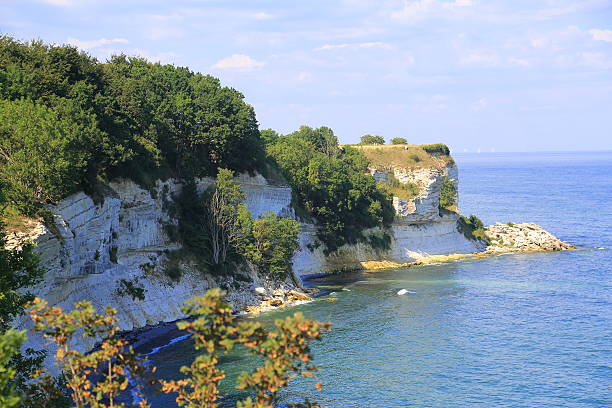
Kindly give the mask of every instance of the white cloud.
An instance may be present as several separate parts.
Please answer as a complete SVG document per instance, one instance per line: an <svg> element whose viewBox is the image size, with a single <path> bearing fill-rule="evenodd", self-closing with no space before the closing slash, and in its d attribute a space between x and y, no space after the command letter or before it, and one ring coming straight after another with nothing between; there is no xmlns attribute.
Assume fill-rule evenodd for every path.
<svg viewBox="0 0 612 408"><path fill-rule="evenodd" d="M266 20L274 18L275 17L271 14L264 12L258 12L253 14L253 18L254 18L258 20Z"/></svg>
<svg viewBox="0 0 612 408"><path fill-rule="evenodd" d="M427 17L434 16L447 15L455 12L462 8L470 7L476 4L471 0L439 1L441 0L417 0L415 1L405 1L404 7L391 13L391 18L402 21L415 21Z"/></svg>
<svg viewBox="0 0 612 408"><path fill-rule="evenodd" d="M612 42L612 30L598 29L590 29L589 32L594 40L599 41Z"/></svg>
<svg viewBox="0 0 612 408"><path fill-rule="evenodd" d="M250 69L260 67L265 65L265 62L256 61L248 55L240 54L234 54L229 57L222 59L216 63L213 67L221 69Z"/></svg>
<svg viewBox="0 0 612 408"><path fill-rule="evenodd" d="M476 52L472 52L460 59L460 63L463 65L496 66L499 62L499 57L495 54L487 52L474 51Z"/></svg>
<svg viewBox="0 0 612 408"><path fill-rule="evenodd" d="M73 0L41 0L45 3L56 6L67 7L71 6L76 2Z"/></svg>
<svg viewBox="0 0 612 408"><path fill-rule="evenodd" d="M337 49L348 48L356 49L361 48L379 48L388 50L394 48L389 44L381 42L364 42L362 43L354 43L332 44L327 44L317 48L315 48L315 51L325 51Z"/></svg>
<svg viewBox="0 0 612 408"><path fill-rule="evenodd" d="M523 58L520 58L512 57L507 60L513 65L517 65L518 66L525 67L530 65L530 63L527 59Z"/></svg>
<svg viewBox="0 0 612 408"><path fill-rule="evenodd" d="M599 69L608 69L612 68L612 60L605 53L601 52L581 52L578 56L579 63L584 66Z"/></svg>
<svg viewBox="0 0 612 408"><path fill-rule="evenodd" d="M87 50L91 49L110 44L119 43L129 43L128 39L122 38L117 38L109 39L103 38L96 40L86 41L82 41L78 39L70 37L67 40L68 43L73 45L83 50Z"/></svg>
<svg viewBox="0 0 612 408"><path fill-rule="evenodd" d="M479 112L483 110L489 105L489 101L484 97L481 98L472 104L472 110L476 112Z"/></svg>
<svg viewBox="0 0 612 408"><path fill-rule="evenodd" d="M309 72L305 72L299 72L297 76L297 80L300 81L308 81L312 79L312 74Z"/></svg>

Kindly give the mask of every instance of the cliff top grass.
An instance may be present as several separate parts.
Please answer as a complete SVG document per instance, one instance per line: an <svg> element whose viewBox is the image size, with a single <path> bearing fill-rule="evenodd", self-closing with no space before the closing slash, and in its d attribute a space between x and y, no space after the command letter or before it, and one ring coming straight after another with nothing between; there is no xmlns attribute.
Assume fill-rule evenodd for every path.
<svg viewBox="0 0 612 408"><path fill-rule="evenodd" d="M369 160L371 167L383 170L389 170L394 167L410 169L423 168L442 168L453 161L446 146L441 144L431 145L410 145L351 145L357 149Z"/></svg>

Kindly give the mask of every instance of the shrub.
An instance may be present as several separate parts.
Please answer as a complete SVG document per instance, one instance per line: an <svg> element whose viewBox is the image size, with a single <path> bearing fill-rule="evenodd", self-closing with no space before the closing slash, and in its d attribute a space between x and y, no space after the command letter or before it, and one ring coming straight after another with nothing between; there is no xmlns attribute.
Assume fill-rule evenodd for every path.
<svg viewBox="0 0 612 408"><path fill-rule="evenodd" d="M446 155L446 156L450 155L450 150L447 145L440 143L436 144L428 144L420 145L420 147L428 153L433 154Z"/></svg>
<svg viewBox="0 0 612 408"><path fill-rule="evenodd" d="M489 245L490 240L485 231L483 222L475 215L470 215L469 219L461 215L457 223L457 228L459 232L463 233L466 238L473 240L480 240L485 242Z"/></svg>
<svg viewBox="0 0 612 408"><path fill-rule="evenodd" d="M456 210L456 205L457 192L455 184L452 180L445 176L442 183L440 190L439 203L439 207L450 210Z"/></svg>
<svg viewBox="0 0 612 408"><path fill-rule="evenodd" d="M400 137L396 137L391 139L391 144L396 145L408 144L407 143L407 139Z"/></svg>
<svg viewBox="0 0 612 408"><path fill-rule="evenodd" d="M120 296L130 296L133 300L137 300L141 301L145 300L145 296L146 290L141 284L140 286L137 278L131 281L124 279L120 279L116 292Z"/></svg>

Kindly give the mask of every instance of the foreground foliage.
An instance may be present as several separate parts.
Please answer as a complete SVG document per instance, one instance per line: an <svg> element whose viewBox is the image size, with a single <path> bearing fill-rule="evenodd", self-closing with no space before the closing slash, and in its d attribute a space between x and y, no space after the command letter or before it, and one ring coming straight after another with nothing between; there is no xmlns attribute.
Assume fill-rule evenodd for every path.
<svg viewBox="0 0 612 408"><path fill-rule="evenodd" d="M10 330L0 334L0 407L7 408L18 407L22 399L20 394L15 388L14 378L16 374L16 370L10 363L11 359L18 353L25 338L25 333Z"/></svg>
<svg viewBox="0 0 612 408"><path fill-rule="evenodd" d="M278 401L278 391L288 385L289 381L297 375L312 376L315 369L311 362L310 342L321 339L321 334L330 329L330 324L307 320L299 312L285 319L275 321L277 331L267 332L261 323L247 321L235 322L230 305L221 300L224 293L217 289L212 289L204 296L193 299L184 307L183 312L198 319L179 323L178 327L191 333L194 337L196 349L207 351L197 357L189 367L185 366L181 370L187 378L180 380L162 381L163 392L174 392L178 394L176 400L179 405L189 408L204 407L216 407L219 394L218 385L225 375L217 366L220 353L224 353L239 345L245 346L253 353L264 357L263 365L251 373L243 372L239 378L237 388L251 391L251 395L246 400L238 402L237 407L248 408L273 408Z"/></svg>
<svg viewBox="0 0 612 408"><path fill-rule="evenodd" d="M310 344L331 328L330 324L309 320L299 313L275 322L276 330L268 332L260 322L235 321L230 305L221 300L226 293L218 289L212 289L203 296L195 298L187 303L182 311L193 319L178 323L178 328L193 334L196 349L206 351L196 357L192 364L181 369L185 377L178 380L159 380L159 391L166 393L175 393L178 405L190 408L217 407L220 396L218 386L225 377L224 373L218 366L220 354L225 353L237 346L243 346L251 352L263 357L262 365L250 373L242 372L236 388L249 391L250 396L236 404L239 408L272 408L278 404L278 392L298 375L312 377L316 368L312 363ZM139 380L151 385L156 384L147 374L154 372L154 368L149 372L145 367L145 361L139 358L125 340L118 336L119 328L115 309L107 308L101 313L96 312L90 302L78 302L72 311L66 312L58 307L49 307L44 300L34 299L28 312L35 324L35 331L41 332L57 347L55 358L62 371L72 407L81 408L106 408L149 407L146 399L140 395L130 403L119 402L120 395ZM30 384L29 395L25 395L15 387L16 368L11 367L9 361L18 351L25 338L25 333L10 330L0 336L0 407L57 407L58 395L62 396L60 385L47 374L37 373ZM101 341L95 350L86 354L74 349L76 335ZM318 406L307 402L296 406L313 408Z"/></svg>
<svg viewBox="0 0 612 408"><path fill-rule="evenodd" d="M67 313L58 307L48 307L44 300L34 299L28 313L35 324L34 331L41 332L57 346L55 359L64 376L74 407L79 408L92 407L101 408L137 406L143 408L150 406L143 399L140 403L127 405L116 401L121 392L125 391L129 385L130 377L139 377L146 371L144 366L126 340L118 337L119 327L115 309L108 308L102 313L97 313L89 301L75 304L75 309ZM81 333L82 337L94 340L101 339L101 343L97 349L87 354L77 351L73 343L77 332Z"/></svg>

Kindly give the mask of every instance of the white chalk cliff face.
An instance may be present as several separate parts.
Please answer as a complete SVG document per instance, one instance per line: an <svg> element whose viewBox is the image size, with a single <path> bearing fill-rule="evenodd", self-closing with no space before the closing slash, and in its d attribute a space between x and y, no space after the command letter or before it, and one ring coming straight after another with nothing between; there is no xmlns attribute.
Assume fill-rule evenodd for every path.
<svg viewBox="0 0 612 408"><path fill-rule="evenodd" d="M393 202L397 216L391 228L391 245L389 250L376 250L365 244L347 245L326 257L321 247L309 249L316 240L316 228L312 225L302 225L301 249L294 258L294 272L300 276L361 267L359 262L383 260L399 263L404 263L432 255L444 255L456 253L470 253L482 251L485 247L485 243L470 240L457 230L458 215L447 212L440 216L439 203L441 186L446 176L454 183L457 192L458 176L458 169L452 161L445 166L433 168L426 167L413 169L393 168L393 175L402 183L414 183L420 187L420 193L415 199L408 201L394 197ZM378 180L384 180L389 176L386 172L375 169L370 169L371 174ZM380 230L374 229L365 233L376 234Z"/></svg>
<svg viewBox="0 0 612 408"><path fill-rule="evenodd" d="M159 181L153 191L144 190L130 180L109 183L113 193L97 204L83 192L72 195L51 208L58 231L54 233L41 223L30 231L10 237L9 244L16 245L25 238L34 241L46 272L43 281L32 290L36 295L47 300L50 305L71 308L76 301L89 300L98 310L110 305L117 309L122 329L128 330L183 318L180 308L188 298L202 294L211 287L223 286L230 289L228 299L239 310L260 301L252 290L256 286L265 286L265 282L251 272L243 271L253 282L245 282L203 274L187 261L178 261L183 274L178 282L172 281L164 272L169 254L181 247L167 234L179 220L171 216L172 198L180 192L182 185L174 180ZM456 167L443 170L420 171L418 175L396 174L399 179L421 180L423 188L411 211L404 211L392 227L392 242L389 250L377 251L364 244L346 246L326 257L321 247L313 248L316 241L315 225L303 224L300 239L301 248L294 258L294 273L301 276L357 267L359 261L375 260L410 261L426 255L475 252L482 249L480 244L467 239L456 229L456 215L440 216L438 210L440 187L443 176L456 177ZM242 174L237 180L247 197L246 205L255 218L271 211L286 216L295 216L291 205L291 188L286 185L272 185L260 175L252 177ZM135 299L120 288L123 279L145 289L144 300ZM43 348L42 338L31 336L28 346ZM198 180L198 188L201 192L212 183L211 179ZM22 319L21 327L29 327L28 319ZM82 344L87 349L92 344Z"/></svg>
<svg viewBox="0 0 612 408"><path fill-rule="evenodd" d="M83 193L74 194L51 208L58 230L55 234L41 223L28 232L9 237L9 244L14 246L24 239L35 241L42 265L46 271L43 281L31 290L36 295L47 300L52 305L70 309L76 301L89 300L99 311L109 305L117 309L122 329L128 330L175 320L183 316L180 310L185 301L194 296L201 295L209 288L221 286L232 287L227 299L238 309L259 303L259 298L251 291L251 286L266 286L259 278L248 271L243 272L252 279L253 283L223 280L203 274L187 262L179 262L183 275L177 283L171 280L164 272L168 255L181 247L168 236L169 225L176 225L178 221L169 215L173 194L178 194L183 185L172 180L158 183L153 192L142 189L130 180L110 183L113 194L104 198L104 202L97 204L88 196ZM247 207L256 218L270 210L286 216L292 216L291 201L291 189L287 186L270 185L262 176L251 177L243 175L237 178L247 197ZM120 290L122 279L145 289L144 300L135 299ZM44 348L41 338L31 335L28 346ZM203 190L213 182L210 178L198 181L198 189ZM22 319L21 326L30 327L29 320ZM85 349L92 345L84 344Z"/></svg>

